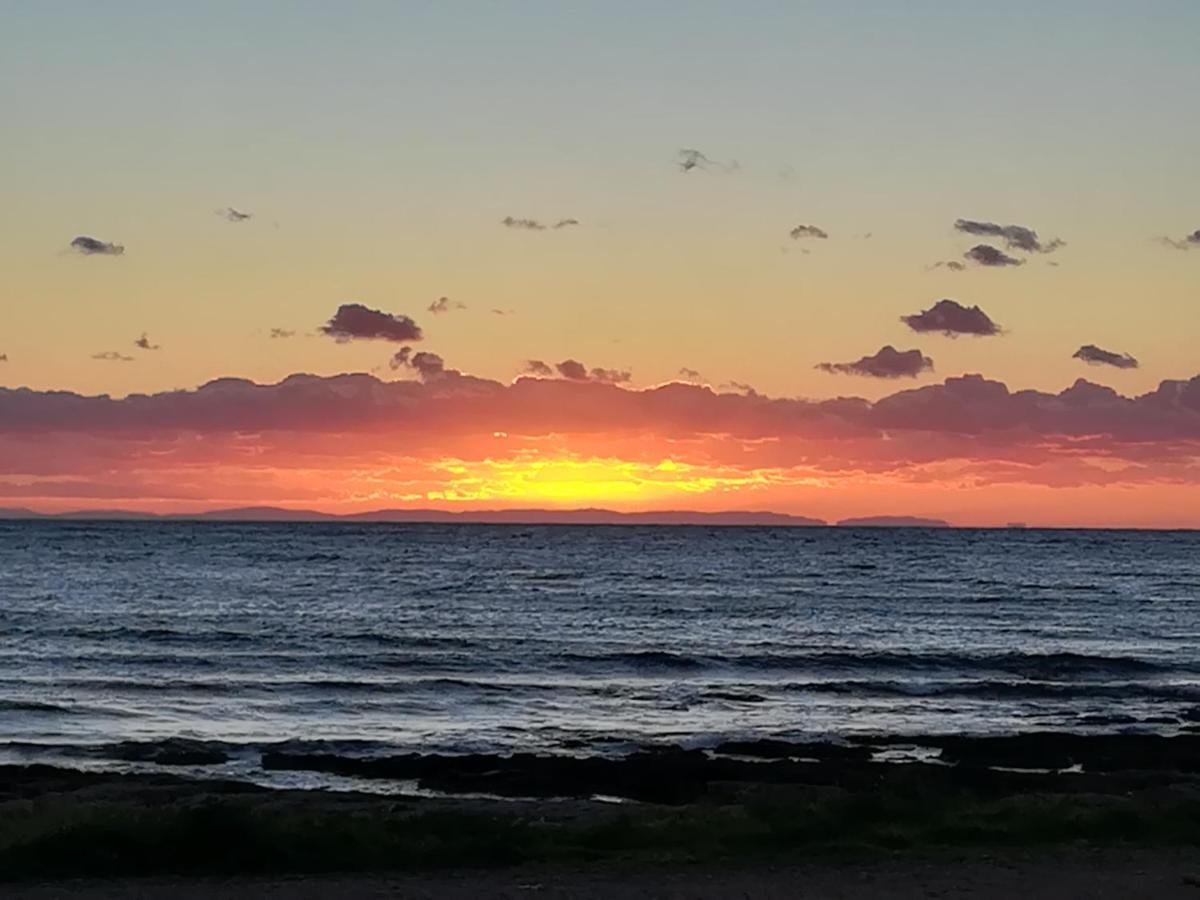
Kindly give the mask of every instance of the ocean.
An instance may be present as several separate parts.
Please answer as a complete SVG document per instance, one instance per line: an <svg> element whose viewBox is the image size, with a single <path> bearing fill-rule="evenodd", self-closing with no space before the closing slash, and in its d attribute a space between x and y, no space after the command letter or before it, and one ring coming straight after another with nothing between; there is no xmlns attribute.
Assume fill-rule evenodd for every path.
<svg viewBox="0 0 1200 900"><path fill-rule="evenodd" d="M859 735L1000 734L1038 730L1175 733L1200 719L1200 532L795 528L0 521L0 761L63 761L100 769L148 765L105 750L122 742L189 738L220 742L232 755L220 773L262 778L253 762L266 744L354 751L617 753L664 742L699 748L732 738L835 739Z"/></svg>

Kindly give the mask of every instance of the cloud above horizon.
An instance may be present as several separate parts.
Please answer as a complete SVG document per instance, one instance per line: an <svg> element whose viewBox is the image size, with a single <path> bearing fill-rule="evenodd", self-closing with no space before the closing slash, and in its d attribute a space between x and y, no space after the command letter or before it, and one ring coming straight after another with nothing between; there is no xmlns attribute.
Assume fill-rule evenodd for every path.
<svg viewBox="0 0 1200 900"><path fill-rule="evenodd" d="M92 360L118 362L131 362L135 361L134 357L122 354L116 351L103 351L95 353L91 356Z"/></svg>
<svg viewBox="0 0 1200 900"><path fill-rule="evenodd" d="M885 345L876 353L851 362L837 363L825 362L817 364L816 369L834 374L847 374L878 378L891 378L914 377L933 368L933 360L923 355L920 350L914 349L900 352L890 345Z"/></svg>
<svg viewBox="0 0 1200 900"><path fill-rule="evenodd" d="M927 310L901 317L901 321L914 331L920 333L939 333L953 337L960 335L993 336L1001 333L1000 327L986 315L979 306L966 307L951 299L941 299Z"/></svg>
<svg viewBox="0 0 1200 900"><path fill-rule="evenodd" d="M955 230L976 236L998 237L1004 240L1008 248L1029 253L1050 253L1065 246L1065 242L1057 238L1042 243L1035 230L1019 225L1001 225L996 223L964 219L960 218L954 224Z"/></svg>
<svg viewBox="0 0 1200 900"><path fill-rule="evenodd" d="M69 245L78 252L84 255L108 255L113 256L122 255L125 250L123 245L104 241L88 236L76 236Z"/></svg>
<svg viewBox="0 0 1200 900"><path fill-rule="evenodd" d="M216 213L230 222L236 223L243 222L253 217L253 214L239 211L232 207L227 207L221 210Z"/></svg>
<svg viewBox="0 0 1200 900"><path fill-rule="evenodd" d="M1129 354L1112 352L1090 344L1082 346L1073 354L1072 358L1081 360L1093 365L1105 365L1123 369L1135 369L1139 367L1138 360Z"/></svg>
<svg viewBox="0 0 1200 900"><path fill-rule="evenodd" d="M152 344L148 336L144 331L139 338L134 341L134 346L142 350L151 351L156 351L161 349L161 345L156 344Z"/></svg>
<svg viewBox="0 0 1200 900"><path fill-rule="evenodd" d="M422 340L423 336L422 329L407 315L396 315L372 309L358 303L342 304L327 323L319 328L321 333L334 338L339 344L355 340L381 340L399 343Z"/></svg>

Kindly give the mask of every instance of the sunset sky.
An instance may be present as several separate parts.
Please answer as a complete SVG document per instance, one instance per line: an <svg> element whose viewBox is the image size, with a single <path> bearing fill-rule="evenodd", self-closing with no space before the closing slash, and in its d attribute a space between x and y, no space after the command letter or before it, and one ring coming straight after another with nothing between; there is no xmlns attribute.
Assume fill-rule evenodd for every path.
<svg viewBox="0 0 1200 900"><path fill-rule="evenodd" d="M450 508L769 509L829 519L878 514L938 516L957 523L1200 527L1200 116L1195 115L1200 7L1195 1L948 3L142 3L6 3L0 28L0 167L5 211L0 226L0 505L48 510L115 508L175 511L258 504L345 511L392 507Z"/></svg>

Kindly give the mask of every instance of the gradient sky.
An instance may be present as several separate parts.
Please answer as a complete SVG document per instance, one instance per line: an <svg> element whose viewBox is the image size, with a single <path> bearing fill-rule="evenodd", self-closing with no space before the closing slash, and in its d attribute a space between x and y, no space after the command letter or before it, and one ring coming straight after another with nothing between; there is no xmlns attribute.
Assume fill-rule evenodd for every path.
<svg viewBox="0 0 1200 900"><path fill-rule="evenodd" d="M419 345L459 371L507 386L530 358L630 371L631 383L604 391L645 391L693 369L715 390L735 381L771 398L885 397L973 373L1052 398L1082 377L1133 398L1200 373L1200 250L1166 246L1200 228L1200 118L1193 113L1200 76L1200 6L1189 0L1142 3L648 3L117 3L0 3L0 165L6 214L0 218L0 387L119 396L192 388L228 376L270 385L296 373L414 379L386 365L396 346L364 339L338 343L318 331L343 302L413 317L426 333ZM299 463L289 442L261 439L255 468L209 448L180 469L110 462L129 455L77 439L116 440L103 416L76 424L28 410L0 421L0 506L193 508L255 501L338 509L393 505L600 505L624 508L772 508L833 518L870 513L940 514L962 522L1200 525L1195 392L1184 394L1177 419L1106 443L1081 474L1078 455L1040 418L1012 476L978 426L948 448L945 425L899 423L923 448L877 471L880 453L855 452L853 464L814 473L813 431L753 437L810 441L768 468L791 473L778 482L720 452L679 446L652 423L615 421L546 446L563 422L514 416L543 451L531 469L527 445L495 448L490 419L450 446L426 441L415 456L385 435L342 440L344 460ZM955 231L959 217L1030 227L1067 245L1012 268L930 268L988 240ZM993 338L914 333L899 320L944 298L982 308L1005 332ZM889 344L931 356L934 370L899 380L828 374L815 364L857 360ZM218 441L223 425L146 421L129 441L193 439ZM1071 440L1105 440L1133 415L1123 406L1073 429ZM483 492L450 488L441 465L490 465ZM1138 358L1138 368L1087 365L1071 355L1086 343ZM83 256L68 247L77 234L125 245L123 256ZM738 169L679 171L679 149L695 148ZM579 219L577 227L532 231L502 227L502 218ZM37 467L12 441L77 448ZM727 434L725 419L705 413L693 434ZM329 430L301 416L287 433L326 437ZM467 306L436 317L425 309L441 295ZM820 226L829 239L791 240L797 224ZM254 217L234 224L214 212L230 205ZM92 359L105 351L133 357L131 362ZM1095 477L1134 463L1136 474ZM989 475L964 481L968 462ZM161 350L134 348L142 332Z"/></svg>

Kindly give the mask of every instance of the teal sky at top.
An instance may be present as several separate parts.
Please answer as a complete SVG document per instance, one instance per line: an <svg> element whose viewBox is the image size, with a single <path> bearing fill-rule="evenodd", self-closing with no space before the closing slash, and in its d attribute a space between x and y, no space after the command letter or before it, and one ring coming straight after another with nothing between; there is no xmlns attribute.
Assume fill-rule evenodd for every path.
<svg viewBox="0 0 1200 900"><path fill-rule="evenodd" d="M904 334L866 334L841 288L869 269L857 290L868 314L895 316L944 295L988 301L999 277L1022 276L1030 300L988 306L995 318L1031 334L1056 290L1118 322L1080 334L1078 343L1136 335L1138 354L1167 361L1146 378L1185 376L1180 329L1119 321L1130 307L1163 301L1162 319L1184 315L1200 262L1152 245L1152 237L1200 228L1200 114L1200 5L1195 2L553 3L4 2L0 4L0 173L6 214L0 227L5 344L29 350L64 330L85 302L75 295L54 313L54 329L20 304L20 295L52 300L33 286L76 232L121 240L144 256L153 247L179 271L180 285L158 284L159 295L230 294L190 257L213 247L211 209L233 203L280 223L276 251L255 243L260 262L232 254L222 264L239 274L247 294L213 304L213 336L244 315L246 329L314 324L348 298L414 314L440 293L468 295L477 307L520 305L525 324L511 336L513 356L571 354L665 378L681 364L762 382L785 393L815 392L811 363L823 353L860 355ZM962 250L949 225L958 215L1026 224L1068 240L1074 273L966 273L974 282L928 282L923 266ZM207 322L155 308L149 285L105 311L115 336L148 328L179 343ZM590 229L586 251L515 245L495 224L503 215L581 218ZM828 329L828 339L807 343L798 383L775 374L787 346L769 328L729 326L733 313ZM805 258L796 290L784 297L786 226L810 220L843 240ZM463 368L501 371L502 360L447 317L439 349ZM185 383L207 366L212 376L263 372L237 360L208 360L191 348L161 381ZM672 159L685 146L742 167L729 178L679 176ZM697 281L736 288L746 271L747 296L698 310L688 293ZM679 352L656 370L653 357L677 319L705 319L677 339ZM61 360L16 380L79 385L80 374ZM273 298L268 284L311 270L320 287ZM387 263L398 267L387 289L357 279ZM1023 382L1019 365L989 349L999 375ZM540 273L574 265L588 288ZM1072 313L1044 313L1065 334ZM146 375L114 372L117 388ZM765 361L735 366L762 347ZM848 243L865 231L874 243Z"/></svg>

